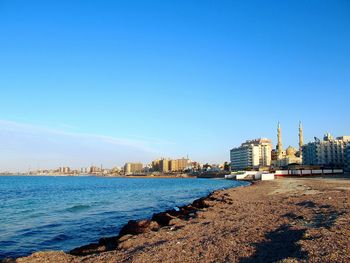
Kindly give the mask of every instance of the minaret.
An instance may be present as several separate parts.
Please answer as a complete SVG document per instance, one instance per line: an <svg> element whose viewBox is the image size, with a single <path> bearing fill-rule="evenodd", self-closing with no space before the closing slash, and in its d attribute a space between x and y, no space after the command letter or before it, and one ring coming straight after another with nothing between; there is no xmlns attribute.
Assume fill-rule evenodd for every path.
<svg viewBox="0 0 350 263"><path fill-rule="evenodd" d="M302 160L302 147L304 143L303 142L303 131L302 124L303 123L299 122L299 155Z"/></svg>
<svg viewBox="0 0 350 263"><path fill-rule="evenodd" d="M277 133L278 140L277 149L278 159L282 159L283 152L282 139L281 131L280 122L278 122L278 126Z"/></svg>

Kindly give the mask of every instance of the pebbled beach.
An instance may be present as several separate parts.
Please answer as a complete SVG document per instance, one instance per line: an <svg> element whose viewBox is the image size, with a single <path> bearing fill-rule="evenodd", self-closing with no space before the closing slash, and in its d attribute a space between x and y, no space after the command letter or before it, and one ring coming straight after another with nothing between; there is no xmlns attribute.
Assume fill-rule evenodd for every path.
<svg viewBox="0 0 350 263"><path fill-rule="evenodd" d="M190 205L174 210L154 215L152 219L129 222L116 237L103 239L97 244L91 244L74 250L68 253L58 251L46 252L37 252L28 257L18 258L15 262L350 262L350 180L346 178L278 178L277 180L260 182L255 183L250 186L217 191L205 198L201 198ZM3 262L14 262L10 258Z"/></svg>

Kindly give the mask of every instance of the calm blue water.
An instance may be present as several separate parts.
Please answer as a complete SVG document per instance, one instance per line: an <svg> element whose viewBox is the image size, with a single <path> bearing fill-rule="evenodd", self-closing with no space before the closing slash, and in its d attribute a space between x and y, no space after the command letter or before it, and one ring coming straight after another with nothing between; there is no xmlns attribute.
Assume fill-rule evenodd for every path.
<svg viewBox="0 0 350 263"><path fill-rule="evenodd" d="M132 219L138 219L149 217L154 213L178 206L184 205L217 189L239 186L246 183L227 180L197 179L158 179L82 177L38 177L0 176L0 259L4 257L15 257L25 255L41 250L69 250L79 246L98 241L100 237L115 236L123 225Z"/></svg>

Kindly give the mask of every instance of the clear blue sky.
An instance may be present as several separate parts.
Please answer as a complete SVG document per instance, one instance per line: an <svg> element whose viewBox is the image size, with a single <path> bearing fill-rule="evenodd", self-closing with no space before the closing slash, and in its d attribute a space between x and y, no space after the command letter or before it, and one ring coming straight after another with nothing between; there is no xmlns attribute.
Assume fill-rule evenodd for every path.
<svg viewBox="0 0 350 263"><path fill-rule="evenodd" d="M267 137L276 142L276 125L280 120L283 132L284 146L297 145L298 121L303 121L306 142L329 131L336 136L350 134L349 110L350 83L350 2L345 0L331 1L314 0L266 1L132 1L32 1L0 0L0 170L63 165L80 166L101 163L107 166L120 165L126 161L139 161L147 162L156 157L179 157L187 155L202 162L221 162L229 160L229 149L248 139Z"/></svg>

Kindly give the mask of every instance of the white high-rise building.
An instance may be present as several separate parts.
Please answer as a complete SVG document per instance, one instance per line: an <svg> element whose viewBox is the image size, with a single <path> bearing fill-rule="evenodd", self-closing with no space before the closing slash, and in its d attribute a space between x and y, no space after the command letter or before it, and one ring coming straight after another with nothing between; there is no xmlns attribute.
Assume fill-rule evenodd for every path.
<svg viewBox="0 0 350 263"><path fill-rule="evenodd" d="M271 165L271 156L272 144L271 140L264 138L259 139L251 140L242 143L240 147L234 148L230 150L231 170L249 169L258 169L258 168Z"/></svg>
<svg viewBox="0 0 350 263"><path fill-rule="evenodd" d="M350 172L350 142L347 142L347 143L344 149L344 153L345 165L344 169L348 172Z"/></svg>
<svg viewBox="0 0 350 263"><path fill-rule="evenodd" d="M347 146L350 141L350 136L345 136L339 137L335 139L330 135L332 134L327 133L322 140L315 138L315 141L307 144L303 146L303 164L308 165L314 165L334 167L341 168L345 168L346 164L346 150Z"/></svg>

